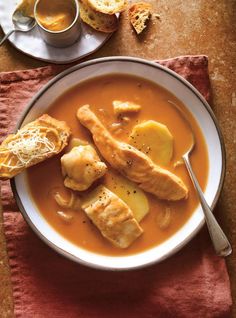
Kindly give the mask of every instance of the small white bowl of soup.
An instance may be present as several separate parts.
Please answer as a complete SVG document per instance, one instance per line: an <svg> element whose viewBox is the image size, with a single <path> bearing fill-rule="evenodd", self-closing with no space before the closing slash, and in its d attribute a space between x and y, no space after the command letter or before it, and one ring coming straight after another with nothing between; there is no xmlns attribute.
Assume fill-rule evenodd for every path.
<svg viewBox="0 0 236 318"><path fill-rule="evenodd" d="M76 65L57 76L41 89L30 103L19 123L18 129L46 112L57 119L66 121L72 131L72 137L91 142L91 135L79 122L76 117L77 109L88 103L92 110L112 134L114 138L128 143L130 133L135 125L152 120L167 126L174 139L174 149L169 163L162 166L182 179L189 191L188 199L172 202L161 200L145 192L144 194L148 203L148 212L140 222L144 233L128 247L123 249L116 247L104 238L99 231L82 210L71 210L72 222L64 222L58 215L59 208L52 195L54 191L59 191L65 198L68 193L63 184L60 160L61 154L31 168L14 178L12 186L19 207L26 220L38 236L56 251L66 257L86 266L108 270L128 270L143 267L162 261L178 251L193 238L204 224L204 216L185 166L179 160L188 147L189 133L187 125L173 107L173 103L182 109L192 126L196 139L196 146L191 156L192 167L204 192L208 204L214 208L222 187L225 170L225 157L223 139L216 119L210 107L198 91L190 84L174 72L153 62L131 57L108 57L94 60ZM129 116L122 131L116 130L117 121L112 104L114 100L120 100L138 103L141 107L140 112ZM114 176L108 168L107 174L99 181L116 194L117 186L114 182ZM134 209L144 206L136 192L127 188L127 194L133 198L132 204ZM166 223L166 211L171 213L171 219Z"/></svg>
<svg viewBox="0 0 236 318"><path fill-rule="evenodd" d="M78 39L80 35L81 31L80 19L79 14L79 5L77 0L49 0L37 0L34 7L34 15L41 35L45 42L53 46L58 47L66 47L71 45L75 43Z"/></svg>

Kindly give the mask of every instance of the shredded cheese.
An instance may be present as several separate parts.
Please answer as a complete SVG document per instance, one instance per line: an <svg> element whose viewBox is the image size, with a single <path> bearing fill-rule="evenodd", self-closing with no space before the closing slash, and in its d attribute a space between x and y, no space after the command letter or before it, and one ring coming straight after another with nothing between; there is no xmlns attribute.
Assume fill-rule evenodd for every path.
<svg viewBox="0 0 236 318"><path fill-rule="evenodd" d="M17 132L13 139L8 144L4 145L6 147L0 153L0 155L8 152L9 154L1 165L3 167L12 169L17 169L28 166L35 161L39 161L44 158L52 154L57 152L56 146L55 142L50 141L47 136L49 133L54 135L56 139L57 145L61 143L57 132L55 129L38 126L39 127L28 127L26 131L22 129ZM14 160L10 156L10 160L9 158L10 153L15 155ZM67 136L61 136L63 139Z"/></svg>

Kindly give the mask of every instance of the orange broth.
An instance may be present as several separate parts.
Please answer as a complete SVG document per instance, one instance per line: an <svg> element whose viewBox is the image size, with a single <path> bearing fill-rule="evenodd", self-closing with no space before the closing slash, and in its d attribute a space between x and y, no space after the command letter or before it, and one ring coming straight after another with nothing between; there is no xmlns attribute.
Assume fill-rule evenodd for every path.
<svg viewBox="0 0 236 318"><path fill-rule="evenodd" d="M54 0L46 1L48 0L43 0L38 3L37 7L37 11L36 15L38 20L43 27L51 31L61 31L67 29L72 23L75 18L76 12L76 11L72 3L69 2L64 0Z"/></svg>
<svg viewBox="0 0 236 318"><path fill-rule="evenodd" d="M168 101L173 102L183 109L191 124L196 138L196 146L191 156L191 162L202 189L206 185L208 174L208 155L204 138L195 120L180 101L171 93L158 85L140 78L113 74L84 82L72 88L59 97L55 101L48 109L48 114L60 120L65 120L72 130L72 136L91 141L91 137L89 133L79 122L76 117L77 109L85 104L89 104L92 109L108 129L110 124L117 121L113 112L112 100L132 101L139 104L143 107L139 113L130 115L130 121L125 127L122 133L118 135L112 134L117 139L128 142L128 137L134 125L143 121L151 119L166 125L174 137L174 154L168 169L183 179L189 190L189 199L175 202L162 201L147 193L150 208L149 212L140 223L144 233L128 249L120 249L115 247L103 237L97 228L92 224L83 211L69 211L73 216L73 221L67 224L59 218L56 212L61 209L56 203L53 197L53 192L58 191L64 196L69 196L69 191L64 187L60 163L61 154L42 163L28 169L28 178L31 194L43 217L64 237L78 246L96 253L114 256L134 254L150 248L166 240L184 225L195 210L199 202L185 167L181 165L174 168L174 163L178 160L188 147L190 139L189 128L173 106ZM157 214L162 213L167 206L171 208L172 214L171 222L168 228L161 230L157 223ZM112 181L109 172L99 181L105 184Z"/></svg>

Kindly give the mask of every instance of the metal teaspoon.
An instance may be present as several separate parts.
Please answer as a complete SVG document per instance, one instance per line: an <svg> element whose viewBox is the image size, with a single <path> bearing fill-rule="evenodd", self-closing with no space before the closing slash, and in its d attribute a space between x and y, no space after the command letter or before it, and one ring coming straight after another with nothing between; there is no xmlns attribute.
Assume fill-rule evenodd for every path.
<svg viewBox="0 0 236 318"><path fill-rule="evenodd" d="M191 125L182 110L178 106L173 103L169 101L175 108L181 116L190 129L191 135L191 143L188 149L182 157L195 189L197 193L200 202L205 218L208 229L215 251L218 256L226 257L232 253L232 248L226 236L217 221L211 209L205 199L204 194L192 169L189 157L195 145L195 137Z"/></svg>
<svg viewBox="0 0 236 318"><path fill-rule="evenodd" d="M36 24L36 22L34 18L33 17L25 16L23 14L17 7L12 16L12 21L14 25L14 29L8 32L3 38L0 42L0 47L4 42L12 33L17 32L27 32L34 28L34 27Z"/></svg>

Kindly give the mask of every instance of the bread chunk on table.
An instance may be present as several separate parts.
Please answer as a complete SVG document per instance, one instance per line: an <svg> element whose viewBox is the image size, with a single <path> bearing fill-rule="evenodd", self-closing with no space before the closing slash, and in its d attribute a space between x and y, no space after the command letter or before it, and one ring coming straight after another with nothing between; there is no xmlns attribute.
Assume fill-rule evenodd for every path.
<svg viewBox="0 0 236 318"><path fill-rule="evenodd" d="M151 10L152 6L148 3L144 2L140 2L138 3L134 3L129 9L129 18L130 22L134 28L137 34L139 34L147 27L147 23L150 18L151 14Z"/></svg>

